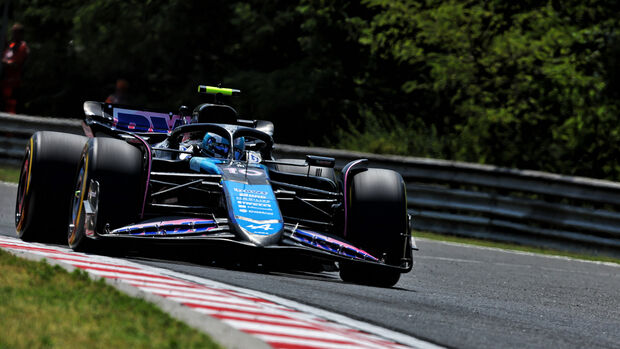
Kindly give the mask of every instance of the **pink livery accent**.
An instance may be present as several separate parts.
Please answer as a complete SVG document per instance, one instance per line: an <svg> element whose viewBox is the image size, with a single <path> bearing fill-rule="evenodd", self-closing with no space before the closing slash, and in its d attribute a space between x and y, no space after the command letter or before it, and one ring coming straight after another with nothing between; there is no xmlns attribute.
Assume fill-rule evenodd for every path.
<svg viewBox="0 0 620 349"><path fill-rule="evenodd" d="M199 224L214 223L213 219L203 219L194 218L190 219L183 219L163 221L152 222L133 225L125 227L121 229L139 229L147 227L153 227L157 225L161 226L168 225L185 225L194 223L195 224Z"/></svg>
<svg viewBox="0 0 620 349"><path fill-rule="evenodd" d="M217 225L215 221L211 219L203 219L194 218L190 219L183 219L163 221L157 221L133 225L127 226L113 230L110 234L150 235L160 235L177 234L197 232L205 232L217 227Z"/></svg>
<svg viewBox="0 0 620 349"><path fill-rule="evenodd" d="M365 159L361 159L353 162L347 169L347 170L344 175L344 204L345 216L344 231L343 236L347 237L348 227L348 206L347 202L348 194L348 176L352 168L359 163L365 161Z"/></svg>
<svg viewBox="0 0 620 349"><path fill-rule="evenodd" d="M115 107L112 112L113 124L114 127L120 130L126 130L134 132L163 133L169 133L177 126L191 122L191 117L187 116L183 117L179 115L175 115L171 113L162 113L147 111L128 109Z"/></svg>
<svg viewBox="0 0 620 349"><path fill-rule="evenodd" d="M378 261L380 260L367 252L354 246L344 242L313 231L304 230L300 229L296 229L291 237L295 240L304 244L308 244L331 252L358 258L367 259L374 261ZM347 250L357 253L358 256L347 254Z"/></svg>
<svg viewBox="0 0 620 349"><path fill-rule="evenodd" d="M141 142L142 142L145 147L147 155L147 159L148 163L147 168L147 176L146 183L144 191L144 196L143 203L141 211L140 218L144 218L144 212L146 204L147 197L150 180L151 167L152 163L152 153L150 145L141 137L137 135L133 134L132 135Z"/></svg>

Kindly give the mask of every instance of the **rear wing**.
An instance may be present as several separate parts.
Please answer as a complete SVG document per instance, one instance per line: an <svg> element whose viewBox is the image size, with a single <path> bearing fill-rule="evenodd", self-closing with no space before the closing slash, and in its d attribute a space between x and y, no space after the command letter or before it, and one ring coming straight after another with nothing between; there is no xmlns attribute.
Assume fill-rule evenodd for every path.
<svg viewBox="0 0 620 349"><path fill-rule="evenodd" d="M127 106L91 101L86 101L83 105L85 116L89 125L89 119L107 126L113 130L123 131L141 134L169 134L176 128L181 125L190 124L192 120L192 116L183 116L170 112L165 112L147 109L135 109ZM274 126L270 121L258 120L248 120L236 119L236 124L257 129L272 136L274 131Z"/></svg>
<svg viewBox="0 0 620 349"><path fill-rule="evenodd" d="M118 105L92 101L88 101L83 104L85 116L110 127L117 130L138 133L162 133L166 134L171 132L175 127L185 124L189 124L191 120L191 116L181 116L171 112L165 112L141 109L133 109L129 107Z"/></svg>

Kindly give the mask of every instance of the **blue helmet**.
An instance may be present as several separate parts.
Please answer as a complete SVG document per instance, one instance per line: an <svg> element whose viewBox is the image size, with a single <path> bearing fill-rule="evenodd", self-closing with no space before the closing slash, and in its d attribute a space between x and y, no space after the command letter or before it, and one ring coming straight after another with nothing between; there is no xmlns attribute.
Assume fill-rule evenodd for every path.
<svg viewBox="0 0 620 349"><path fill-rule="evenodd" d="M222 158L227 158L228 154L230 150L230 143L228 139L216 134L212 133L206 133L203 139L201 147L201 151L206 155L211 157ZM234 154L233 158L236 160L240 160L243 157L245 148L245 141L244 137L239 137L234 140Z"/></svg>

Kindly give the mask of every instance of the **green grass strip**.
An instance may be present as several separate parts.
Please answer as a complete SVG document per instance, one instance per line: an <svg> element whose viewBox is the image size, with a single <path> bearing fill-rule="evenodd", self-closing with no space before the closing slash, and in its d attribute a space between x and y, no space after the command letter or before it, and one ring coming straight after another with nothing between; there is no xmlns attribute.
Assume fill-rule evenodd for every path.
<svg viewBox="0 0 620 349"><path fill-rule="evenodd" d="M20 171L21 170L17 167L10 166L6 165L1 165L0 168L0 181L11 182L17 183L19 179Z"/></svg>
<svg viewBox="0 0 620 349"><path fill-rule="evenodd" d="M594 261L609 262L620 264L620 259L608 256L583 254L574 252L570 252L552 249L541 248L494 241L440 234L425 232L414 231L413 234L414 238L423 238L431 240L450 242L460 243L479 246L496 248L510 250L549 255L569 257L578 259Z"/></svg>
<svg viewBox="0 0 620 349"><path fill-rule="evenodd" d="M19 258L0 250L0 317L3 321L0 327L0 348L220 348L208 336L171 317L152 304L140 299L130 297L109 286L102 280L92 281L84 271L77 270L71 273L58 266L52 266L45 262L34 262Z"/></svg>

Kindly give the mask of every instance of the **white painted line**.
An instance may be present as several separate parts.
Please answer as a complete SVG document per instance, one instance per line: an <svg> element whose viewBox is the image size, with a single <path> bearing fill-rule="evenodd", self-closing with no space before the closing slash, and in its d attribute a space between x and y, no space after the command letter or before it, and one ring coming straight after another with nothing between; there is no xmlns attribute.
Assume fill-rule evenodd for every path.
<svg viewBox="0 0 620 349"><path fill-rule="evenodd" d="M574 270L563 268L559 268L539 266L535 266L530 264L526 264L510 263L490 261L486 261L471 259L467 260L463 259L451 258L446 257L424 256L418 256L415 258L419 260L421 259L436 260L453 262L464 263L482 264L513 268L519 268L530 269L534 268L547 271L568 273L573 274L577 273L581 274L594 275L599 275L602 277L610 276L610 272L597 272ZM612 273L611 276L616 276L620 277L620 274L616 273ZM504 253L504 250L500 251Z"/></svg>
<svg viewBox="0 0 620 349"><path fill-rule="evenodd" d="M186 285L186 283L182 281L167 280L161 279L156 279L145 277L137 276L133 276L129 277L123 274L112 272L106 272L94 270L88 270L88 272L101 277L125 280L130 280L149 281L155 283L160 283L180 286L182 285Z"/></svg>
<svg viewBox="0 0 620 349"><path fill-rule="evenodd" d="M195 297L197 296L189 296L182 294L177 293L173 295L167 293L153 292L152 293L160 295L179 302L192 304L199 305L210 305L229 304L241 306L244 306L255 309L270 309L274 310L273 308L269 308L259 303L253 302L237 297L231 297L226 295L222 295L206 296L206 295ZM284 314L285 312L278 310L279 312Z"/></svg>
<svg viewBox="0 0 620 349"><path fill-rule="evenodd" d="M275 319L285 319L283 320L292 319L297 319L301 321L307 321L302 318L288 316L288 315L275 312L265 311L237 311L231 312L232 309L217 307L208 308L206 307L201 307L199 308L193 308L198 312L211 315L216 314L226 314L230 315L232 314L236 314L241 317L246 317L250 318L255 317L267 317Z"/></svg>
<svg viewBox="0 0 620 349"><path fill-rule="evenodd" d="M290 344L299 346L315 348L336 349L366 348L373 349L377 348L376 346L372 347L364 346L359 343L343 343L345 344L338 343L320 342L322 341L304 339L298 338L277 336L269 335L257 334L257 337L261 338L271 345L275 345L279 343L284 344Z"/></svg>
<svg viewBox="0 0 620 349"><path fill-rule="evenodd" d="M420 241L447 245L466 248L508 253L512 254L537 257L563 260L577 262L586 263L609 266L614 267L620 267L620 264L611 262L596 261L574 258L565 256L549 255L530 252L512 250L494 247L481 246L462 243L454 242L443 241L421 238L416 237L416 241Z"/></svg>
<svg viewBox="0 0 620 349"><path fill-rule="evenodd" d="M215 306L213 307L222 306L233 306L240 307L237 309L247 309L251 311L257 310L264 309L258 305L245 301L228 297L226 298L222 297L218 298L217 296L213 297L203 297L199 299L192 297L186 297L182 295L174 296L153 292L154 293L175 301L186 304L196 305Z"/></svg>
<svg viewBox="0 0 620 349"><path fill-rule="evenodd" d="M35 251L39 250L39 252L44 252L52 254L73 255L73 254L59 250L57 250L50 246L36 243L31 243L23 242L16 238L10 239L12 240L6 239L0 239L0 244L4 244L12 246L16 248L26 248L29 250L35 250ZM80 255L77 252L76 255Z"/></svg>
<svg viewBox="0 0 620 349"><path fill-rule="evenodd" d="M244 312L264 312L263 308L255 306L250 306L234 304L224 302L216 303L212 302L190 301L186 300L182 298L170 297L165 297L175 301L176 301L185 305L189 307L196 308L200 308L215 309L213 308L221 309L236 310Z"/></svg>
<svg viewBox="0 0 620 349"><path fill-rule="evenodd" d="M306 324L303 324L303 327L292 327L284 325L277 325L266 323L251 321L247 321L223 318L225 319L222 320L232 325L245 331L256 331L262 333L268 333L272 335L280 334L295 337L305 337L317 339L352 342L352 338L329 332L329 329L316 327L314 328L310 327Z"/></svg>
<svg viewBox="0 0 620 349"><path fill-rule="evenodd" d="M126 283L129 285L138 288L133 284L138 284L148 286L158 286L156 287L162 286L169 287L167 286L178 287L191 287L191 285L181 280L168 281L164 280L147 280L135 278L122 277L122 282ZM116 279L113 277L109 277L107 278Z"/></svg>
<svg viewBox="0 0 620 349"><path fill-rule="evenodd" d="M89 257L85 256L58 256L50 255L50 259L51 258L58 260L66 261L67 263L76 262L94 263L98 263L102 265L114 266L121 267L121 266L122 265L101 262ZM123 267L137 270L140 268L129 266L122 266Z"/></svg>
<svg viewBox="0 0 620 349"><path fill-rule="evenodd" d="M140 280L135 280L124 278L125 282L135 287L151 287L160 289L165 290L175 290L175 289L192 291L203 290L207 291L209 289L201 285L198 285L193 283L185 282L181 280L174 280L177 285L171 284L163 284L160 282L155 282Z"/></svg>
<svg viewBox="0 0 620 349"><path fill-rule="evenodd" d="M303 325L307 323L306 321L296 320L290 317L284 315L265 313L261 315L250 314L237 312L223 311L218 311L206 309L201 309L204 313L212 315L217 315L216 318L221 318L245 320L264 322L268 322L284 324L290 324Z"/></svg>
<svg viewBox="0 0 620 349"><path fill-rule="evenodd" d="M425 259L438 260L454 262L463 263L474 263L476 264L485 263L485 262L477 260L471 260L452 258L443 257L427 256L417 256L414 258L419 259Z"/></svg>
<svg viewBox="0 0 620 349"><path fill-rule="evenodd" d="M76 267L86 267L90 269L100 268L112 271L125 272L138 272L141 270L137 268L129 266L114 265L109 263L103 263L92 261L82 260L78 260L71 258L66 258L52 257L53 259L65 262Z"/></svg>
<svg viewBox="0 0 620 349"><path fill-rule="evenodd" d="M123 276L132 277L142 277L151 280L174 280L174 278L167 277L157 273L145 272L141 269L137 270L128 270L120 269L121 266L113 268L107 267L99 267L87 265L80 265L79 268L89 271L98 272L117 274L122 278ZM67 264L72 264L71 262Z"/></svg>
<svg viewBox="0 0 620 349"><path fill-rule="evenodd" d="M191 298L199 298L203 296L209 296L224 297L233 298L227 295L223 295L219 292L211 290L208 288L193 287L183 286L155 286L148 284L143 285L133 282L129 282L134 286L149 292L156 293L163 295L173 296L178 295L188 296Z"/></svg>

